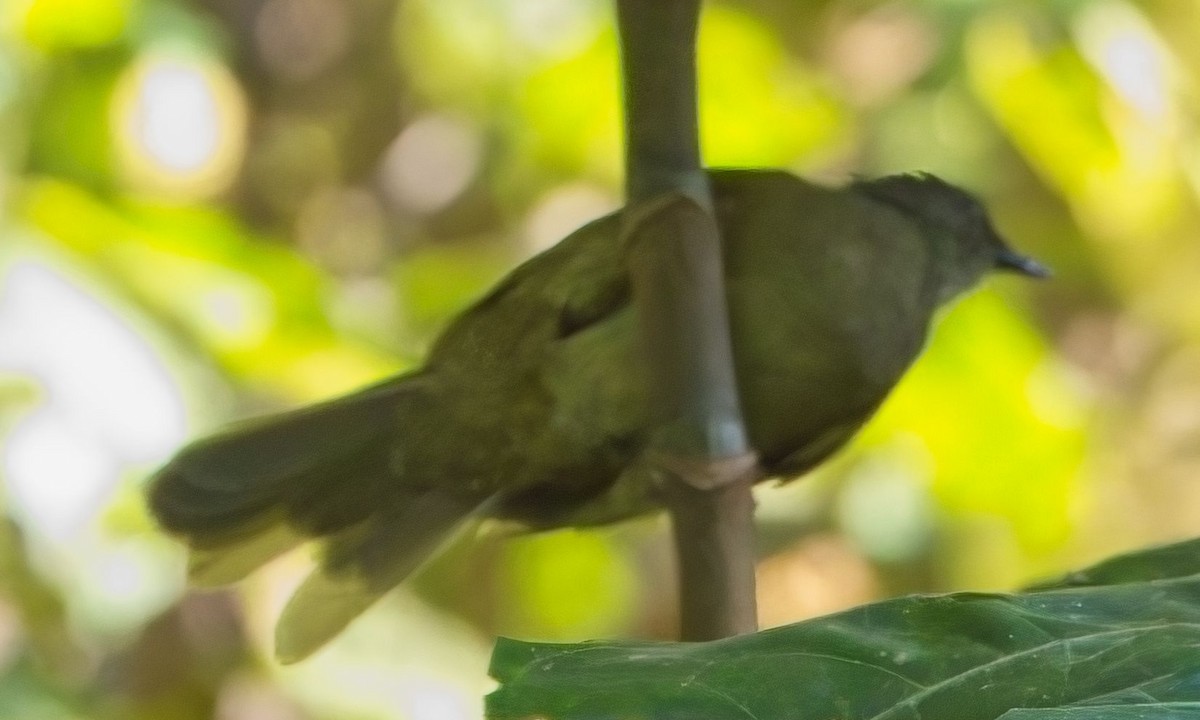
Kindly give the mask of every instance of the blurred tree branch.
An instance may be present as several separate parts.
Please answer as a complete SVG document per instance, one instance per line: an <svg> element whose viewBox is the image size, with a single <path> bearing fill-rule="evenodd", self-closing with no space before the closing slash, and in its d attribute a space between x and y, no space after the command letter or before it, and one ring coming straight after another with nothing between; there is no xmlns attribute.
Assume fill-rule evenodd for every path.
<svg viewBox="0 0 1200 720"><path fill-rule="evenodd" d="M756 630L752 485L758 468L743 425L734 371L725 296L719 232L712 212L713 202L699 154L695 50L701 0L616 0L622 49L626 128L627 208L623 218L623 241L627 251L641 333L660 418L646 458L660 484L672 518L681 574L681 629L683 640L713 639Z"/></svg>

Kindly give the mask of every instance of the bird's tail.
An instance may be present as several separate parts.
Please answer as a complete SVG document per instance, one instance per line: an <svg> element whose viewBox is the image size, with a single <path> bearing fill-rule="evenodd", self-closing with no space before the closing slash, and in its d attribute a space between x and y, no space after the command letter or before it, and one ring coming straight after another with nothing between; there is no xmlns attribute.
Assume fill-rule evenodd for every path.
<svg viewBox="0 0 1200 720"><path fill-rule="evenodd" d="M150 487L150 507L164 529L183 538L190 547L189 573L193 583L210 586L234 582L276 556L307 540L321 540L325 550L320 565L292 598L277 627L277 655L285 662L300 660L325 643L429 557L454 529L486 503L488 498L453 492L440 485L406 483L393 469L393 449L406 424L421 420L413 417L429 400L423 377L418 375L381 384L330 402L252 422L187 446L156 475Z"/></svg>

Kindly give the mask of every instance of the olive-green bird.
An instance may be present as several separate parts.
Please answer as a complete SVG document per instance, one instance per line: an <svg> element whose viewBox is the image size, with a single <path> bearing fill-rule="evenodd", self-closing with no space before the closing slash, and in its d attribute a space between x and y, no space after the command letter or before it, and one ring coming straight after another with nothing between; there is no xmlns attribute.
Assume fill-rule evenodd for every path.
<svg viewBox="0 0 1200 720"><path fill-rule="evenodd" d="M191 545L191 578L202 585L237 581L268 560L309 538L324 541L322 562L286 606L277 631L277 654L285 663L306 657L420 565L454 529L473 516L518 520L535 529L611 522L658 508L651 484L635 463L650 436L652 418L628 278L618 240L619 218L615 213L590 223L516 269L444 331L422 368L335 400L238 426L185 447L152 481L150 503L161 525ZM873 413L922 348L934 310L998 268L1040 277L1046 270L1005 246L974 197L930 175L892 176L828 190L779 171L722 170L710 174L721 233L735 367L749 436L770 476L793 476L808 470L842 446Z"/></svg>

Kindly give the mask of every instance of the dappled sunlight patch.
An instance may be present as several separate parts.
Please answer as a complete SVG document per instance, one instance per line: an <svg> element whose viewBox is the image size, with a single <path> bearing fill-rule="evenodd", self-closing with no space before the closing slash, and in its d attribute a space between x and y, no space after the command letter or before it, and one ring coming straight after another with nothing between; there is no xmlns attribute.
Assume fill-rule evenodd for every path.
<svg viewBox="0 0 1200 720"><path fill-rule="evenodd" d="M610 635L629 617L636 596L635 575L631 557L621 552L610 532L568 529L513 538L505 545L503 565L505 576L500 591L504 599L503 612L509 632L543 637L578 638Z"/></svg>
<svg viewBox="0 0 1200 720"><path fill-rule="evenodd" d="M199 208L133 204L114 209L75 185L45 180L28 188L20 211L55 244L104 268L107 277L155 316L166 317L175 333L202 345L222 367L240 377L251 378L286 395L314 398L369 382L396 368L395 360L361 344L337 337L326 314L333 303L326 279L295 250L265 242L226 216Z"/></svg>
<svg viewBox="0 0 1200 720"><path fill-rule="evenodd" d="M1000 518L1010 525L1024 550L1037 556L1059 547L1072 531L1071 500L1077 490L1085 449L1085 439L1092 412L1088 398L1069 377L1047 370L1050 354L1044 340L996 293L984 290L969 297L943 318L926 353L897 388L859 443L871 453L894 432L903 431L922 445L929 460L932 496L943 512L968 517L978 514ZM1034 402L1028 389L1031 383L1038 385L1041 396Z"/></svg>
<svg viewBox="0 0 1200 720"><path fill-rule="evenodd" d="M126 32L131 19L140 8L138 0L6 0L4 8L0 8L0 14L7 13L26 41L42 50L55 51L97 47L115 42Z"/></svg>
<svg viewBox="0 0 1200 720"><path fill-rule="evenodd" d="M1171 231L1182 209L1183 192L1177 96L1180 92L1166 48L1131 5L1114 2L1084 6L1076 24L1078 47L1061 38L1045 39L1017 14L1001 11L985 14L973 23L966 42L966 65L974 92L1007 132L1031 166L1070 203L1081 226L1100 242L1095 247L1114 281L1122 289L1142 288L1171 274L1168 257L1187 246Z"/></svg>

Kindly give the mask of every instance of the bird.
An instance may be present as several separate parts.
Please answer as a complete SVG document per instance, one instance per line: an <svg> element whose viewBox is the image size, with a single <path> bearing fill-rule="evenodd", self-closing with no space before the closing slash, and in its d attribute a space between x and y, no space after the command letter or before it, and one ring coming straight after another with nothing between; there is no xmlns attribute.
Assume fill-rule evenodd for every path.
<svg viewBox="0 0 1200 720"><path fill-rule="evenodd" d="M419 368L316 405L242 422L184 447L149 480L148 504L159 525L189 546L189 579L201 587L234 583L275 557L309 540L322 543L318 565L289 600L276 626L276 657L285 664L306 658L412 573L473 517L516 521L533 531L616 522L660 509L661 501L639 460L653 430L653 411L622 244L620 210L589 223L517 267L445 327ZM915 173L854 180L838 189L811 183L783 170L717 169L708 172L721 243L731 346L746 430L766 477L798 478L834 453L870 418L923 348L936 312L996 269L1042 278L1049 270L1005 243L977 197L931 174Z"/></svg>

